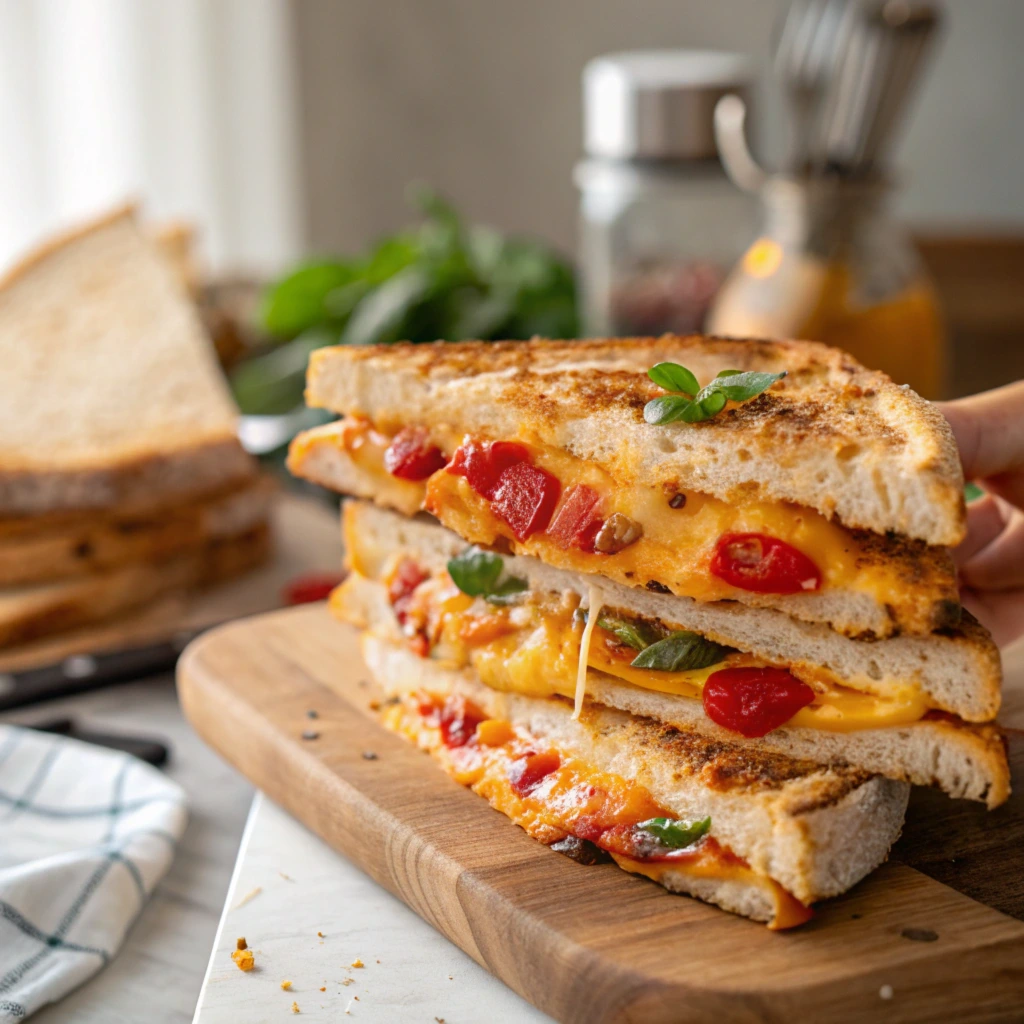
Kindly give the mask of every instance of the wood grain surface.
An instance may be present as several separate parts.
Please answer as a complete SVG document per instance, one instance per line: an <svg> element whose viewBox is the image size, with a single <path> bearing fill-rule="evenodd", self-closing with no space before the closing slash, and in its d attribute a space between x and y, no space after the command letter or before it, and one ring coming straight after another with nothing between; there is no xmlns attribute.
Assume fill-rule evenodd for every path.
<svg viewBox="0 0 1024 1024"><path fill-rule="evenodd" d="M186 714L201 736L270 796L524 997L559 1020L577 1022L826 1020L831 1021L1020 1021L1024 1003L1024 802L1019 796L995 812L924 792L914 799L906 833L888 863L841 899L820 905L815 920L802 929L782 934L663 889L611 866L583 867L541 846L475 795L447 778L425 755L379 726L369 705L374 695L352 630L333 621L322 604L278 612L218 628L193 643L179 661L179 692ZM1012 736L1014 767L1023 767L1024 743Z"/></svg>

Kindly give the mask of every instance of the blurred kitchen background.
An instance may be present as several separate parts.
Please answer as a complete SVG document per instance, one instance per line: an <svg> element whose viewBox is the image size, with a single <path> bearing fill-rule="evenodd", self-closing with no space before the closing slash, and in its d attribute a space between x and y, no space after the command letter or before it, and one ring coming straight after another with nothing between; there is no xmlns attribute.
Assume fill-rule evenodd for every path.
<svg viewBox="0 0 1024 1024"><path fill-rule="evenodd" d="M199 227L203 273L214 279L274 280L311 255L355 255L416 220L406 197L410 182L426 182L469 222L541 240L578 264L584 65L603 53L656 48L712 49L746 55L752 60L747 129L757 161L775 171L792 156L792 108L777 70L786 0L527 0L506 4L459 0L113 0L0 2L0 136L6 141L0 168L0 263L60 223L90 215L131 193L143 199L147 217L183 218ZM932 395L967 393L1024 376L1024 119L1023 4L1012 0L946 0L892 136L893 216L912 238L938 291L943 335L951 339L951 363L919 387ZM700 225L684 243L695 259L720 243L713 235L724 214ZM754 197L746 197L751 219L738 255L767 234ZM773 269L776 253L747 249L746 270ZM904 242L874 231L872 243L881 262ZM816 287L829 291L849 268L827 267ZM846 192L823 215L830 224L846 206ZM914 19L914 6L896 5L895 21ZM914 346L934 343L905 338L913 364L921 361ZM925 328L896 317L897 334Z"/></svg>

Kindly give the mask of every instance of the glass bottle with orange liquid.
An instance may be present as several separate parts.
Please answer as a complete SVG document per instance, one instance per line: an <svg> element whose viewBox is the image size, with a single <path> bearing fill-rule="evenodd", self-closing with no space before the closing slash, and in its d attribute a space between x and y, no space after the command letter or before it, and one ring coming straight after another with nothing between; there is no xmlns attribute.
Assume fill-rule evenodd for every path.
<svg viewBox="0 0 1024 1024"><path fill-rule="evenodd" d="M797 338L821 341L844 349L868 367L880 369L931 400L944 396L946 367L946 342L937 295L906 232L888 214L889 187L884 182L853 182L824 177L801 180L780 177L769 180L763 190L763 230L728 277L715 298L706 327L711 333L735 336Z"/></svg>

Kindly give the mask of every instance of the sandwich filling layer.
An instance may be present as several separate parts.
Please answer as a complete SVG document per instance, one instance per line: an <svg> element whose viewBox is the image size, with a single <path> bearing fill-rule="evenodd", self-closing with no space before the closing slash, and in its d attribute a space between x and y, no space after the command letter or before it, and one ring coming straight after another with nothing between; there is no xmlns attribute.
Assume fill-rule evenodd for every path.
<svg viewBox="0 0 1024 1024"><path fill-rule="evenodd" d="M553 594L517 593L514 603L498 605L460 591L447 572L430 574L408 555L393 555L382 567L379 579L369 580L356 569L331 597L332 610L344 620L381 629L394 638L402 637L412 652L453 668L472 667L491 689L536 697L576 697L581 665L641 689L701 701L707 717L735 734L756 738L784 725L834 732L848 732L904 725L922 720L931 710L921 688L912 684L880 696L843 687L807 666L782 666L658 622L646 621L609 607L599 612L588 645L583 642L590 614L576 593Z"/></svg>
<svg viewBox="0 0 1024 1024"><path fill-rule="evenodd" d="M374 500L410 514L422 506L469 542L534 555L551 565L706 601L730 599L753 605L778 607L800 618L829 621L846 634L922 633L955 624L960 611L952 564L945 549L847 529L810 509L786 503L721 499L677 486L620 486L603 468L556 448L518 440L510 442L440 436L414 426L389 436L364 420L351 418L302 435L294 444L290 464L299 475L317 448L335 446L372 485ZM843 610L834 602L825 613L822 602L827 594L850 596L855 606Z"/></svg>
<svg viewBox="0 0 1024 1024"><path fill-rule="evenodd" d="M384 724L429 752L455 780L482 796L535 839L588 864L611 858L622 868L664 883L667 875L702 881L737 882L763 890L775 910L768 926L777 930L796 926L810 919L811 911L771 878L756 873L749 864L715 839L711 819L694 822L676 820L644 787L603 771L538 740L523 727L490 717L465 697L421 692L393 698L384 711Z"/></svg>

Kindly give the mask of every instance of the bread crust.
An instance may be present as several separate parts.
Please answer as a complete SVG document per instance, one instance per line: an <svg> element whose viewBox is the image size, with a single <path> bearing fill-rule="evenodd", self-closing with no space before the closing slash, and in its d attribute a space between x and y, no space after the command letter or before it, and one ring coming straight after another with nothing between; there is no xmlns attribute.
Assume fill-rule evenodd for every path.
<svg viewBox="0 0 1024 1024"><path fill-rule="evenodd" d="M231 487L178 504L155 508L118 506L89 513L56 512L35 516L0 519L0 587L23 586L39 582L52 582L111 570L127 564L166 558L220 538L236 536L266 520L276 485L268 476L237 487Z"/></svg>
<svg viewBox="0 0 1024 1024"><path fill-rule="evenodd" d="M237 535L218 539L160 561L134 563L106 572L51 584L6 589L0 596L0 649L46 636L106 621L128 611L134 611L164 595L212 585L241 574L263 562L270 551L270 529L262 522Z"/></svg>
<svg viewBox="0 0 1024 1024"><path fill-rule="evenodd" d="M602 466L625 486L634 481L681 485L729 501L741 498L793 503L811 508L846 525L881 533L894 532L938 546L956 545L966 533L962 470L951 429L935 407L881 373L866 369L844 352L817 343L668 335L658 338L483 343L471 342L319 349L311 355L306 402L341 413L364 415L385 431L413 423L440 425L487 439L510 439L524 433ZM702 423L650 426L642 418L645 403L662 392L646 376L647 369L661 360L683 363L705 384L723 369L787 371L787 377L759 396Z"/></svg>

